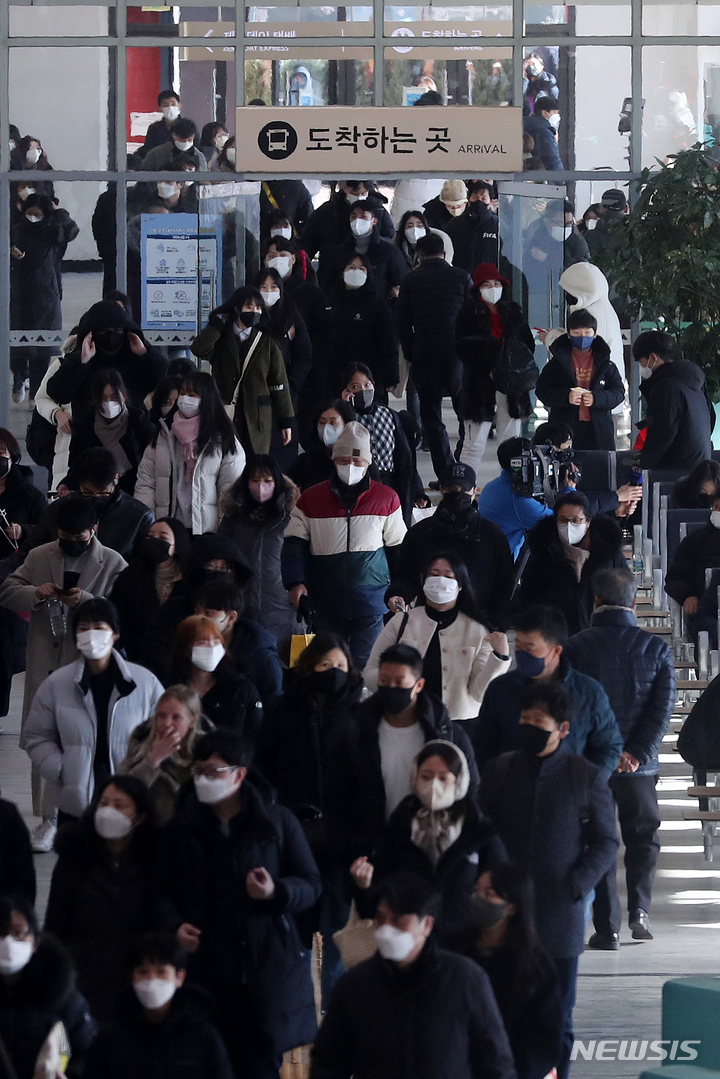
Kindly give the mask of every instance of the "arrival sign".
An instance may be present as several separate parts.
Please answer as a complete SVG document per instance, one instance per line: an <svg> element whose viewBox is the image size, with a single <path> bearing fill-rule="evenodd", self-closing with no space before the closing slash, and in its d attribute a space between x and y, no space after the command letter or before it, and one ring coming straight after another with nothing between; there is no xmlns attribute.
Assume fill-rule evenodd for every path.
<svg viewBox="0 0 720 1079"><path fill-rule="evenodd" d="M522 171L522 109L515 107L400 107L374 108L341 106L327 107L245 107L236 109L237 171L246 174L307 173L313 175L340 173L347 175L417 173L447 176L459 171L481 175Z"/></svg>

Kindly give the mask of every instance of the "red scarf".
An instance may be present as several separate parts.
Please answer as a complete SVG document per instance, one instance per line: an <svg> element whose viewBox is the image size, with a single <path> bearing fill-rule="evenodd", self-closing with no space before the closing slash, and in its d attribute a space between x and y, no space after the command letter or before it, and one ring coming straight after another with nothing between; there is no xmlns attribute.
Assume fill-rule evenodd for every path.
<svg viewBox="0 0 720 1079"><path fill-rule="evenodd" d="M504 331L500 314L498 310L493 311L489 304L481 297L482 302L484 303L490 316L492 334L495 339L504 339Z"/></svg>

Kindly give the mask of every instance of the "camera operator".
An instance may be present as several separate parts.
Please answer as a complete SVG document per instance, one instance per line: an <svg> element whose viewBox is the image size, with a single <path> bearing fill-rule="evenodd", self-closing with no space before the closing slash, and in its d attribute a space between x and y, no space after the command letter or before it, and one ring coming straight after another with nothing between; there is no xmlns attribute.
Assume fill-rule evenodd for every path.
<svg viewBox="0 0 720 1079"><path fill-rule="evenodd" d="M571 426L561 421L549 421L537 427L532 440L533 447L551 446L559 453L568 456L569 460L559 467L559 484L557 490L557 497L577 489L581 476L581 471L577 463L572 460L573 452L573 440ZM616 491L608 490L582 490L590 504L592 515L613 515L619 518L626 518L632 515L642 497L642 487L634 484L623 484Z"/></svg>
<svg viewBox="0 0 720 1079"><path fill-rule="evenodd" d="M497 449L497 457L502 470L500 476L485 485L478 501L478 508L481 516L491 521L501 529L507 538L514 560L517 560L524 543L526 534L540 519L552 515L552 509L531 495L520 491L511 471L511 461L524 454L531 455L532 445L528 438L516 437L502 442Z"/></svg>

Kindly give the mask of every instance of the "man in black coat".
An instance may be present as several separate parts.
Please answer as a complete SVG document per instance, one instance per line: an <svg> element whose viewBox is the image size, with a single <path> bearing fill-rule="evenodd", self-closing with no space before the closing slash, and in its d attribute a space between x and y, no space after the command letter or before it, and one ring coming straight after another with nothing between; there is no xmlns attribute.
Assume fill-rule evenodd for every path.
<svg viewBox="0 0 720 1079"><path fill-rule="evenodd" d="M708 397L704 372L695 364L679 357L675 341L669 334L655 330L641 333L633 344L633 359L640 363L641 392L645 400L646 439L640 455L640 464L643 469L683 469L689 471L702 461L711 459L711 436L715 421L715 411Z"/></svg>
<svg viewBox="0 0 720 1079"><path fill-rule="evenodd" d="M474 796L480 783L472 747L460 723L452 723L444 704L424 691L421 654L411 646L400 644L385 650L381 655L378 673L378 691L358 707L355 717L347 724L332 750L331 788L326 792L330 827L348 869L357 856L371 856L392 812L411 792L411 767L415 756L427 741L439 738L455 743L466 755L470 772L470 794Z"/></svg>
<svg viewBox="0 0 720 1079"><path fill-rule="evenodd" d="M658 752L676 700L676 682L672 656L668 644L659 637L638 627L635 612L636 585L630 570L600 570L594 575L595 606L592 627L570 638L564 650L574 668L600 681L607 693L625 743L617 770L608 781L616 802L625 849L625 863L628 900L629 924L634 940L652 939L648 918L652 887L660 846L658 838L659 817L656 790L659 767ZM614 950L618 949L621 914L616 885L615 864L597 885L593 912L596 931L588 943L591 948Z"/></svg>
<svg viewBox="0 0 720 1079"><path fill-rule="evenodd" d="M282 179L262 181L260 197L260 214L261 244L264 248L270 236L272 214L277 211L285 213L294 227L294 234L299 235L313 211L312 197L302 180Z"/></svg>
<svg viewBox="0 0 720 1079"><path fill-rule="evenodd" d="M411 603L421 592L423 574L433 556L443 550L452 550L465 562L479 608L486 613L492 626L504 631L511 625L510 602L514 580L514 565L507 539L497 526L481 516L474 500L476 475L470 466L457 462L443 475L441 487L442 499L435 513L409 529L400 547L397 562L399 569L386 592L386 603L393 614Z"/></svg>
<svg viewBox="0 0 720 1079"><path fill-rule="evenodd" d="M329 266L336 248L350 235L350 210L356 202L366 200L369 195L377 202L381 204L387 201L374 187L370 181L348 180L341 184L329 200L311 213L300 237L299 246L306 251L311 260L318 256L318 281L321 288L328 292ZM380 205L377 211L379 235L390 240L394 239L395 231L392 221L384 206Z"/></svg>
<svg viewBox="0 0 720 1079"><path fill-rule="evenodd" d="M193 750L195 791L189 794L164 833L158 860L159 911L161 922L191 954L190 975L214 995L217 1005L214 1022L225 1042L236 1073L248 1079L267 1079L278 1075L284 1051L314 1041L316 1025L309 952L302 949L293 916L312 907L321 894L321 880L303 830L292 812L274 803L270 793L247 779L251 756L247 742L230 732L214 732L197 741Z"/></svg>
<svg viewBox="0 0 720 1079"><path fill-rule="evenodd" d="M431 938L438 902L430 884L413 873L398 873L384 880L379 891L376 914L378 953L345 974L337 984L311 1054L310 1079L466 1079L515 1079L516 1074L508 1039L487 974L468 958L439 949Z"/></svg>
<svg viewBox="0 0 720 1079"><path fill-rule="evenodd" d="M705 525L690 532L679 544L666 574L665 587L668 594L682 605L684 613L692 620L694 627L700 601L705 594L705 569L720 567L720 498L716 498L713 503L709 521Z"/></svg>
<svg viewBox="0 0 720 1079"><path fill-rule="evenodd" d="M452 218L444 230L451 239L454 251L453 265L465 270L472 276L476 267L484 262L497 264L499 256L499 225L497 212L492 209L493 191L491 185L483 181L471 181L469 186L468 201L465 211L458 217Z"/></svg>
<svg viewBox="0 0 720 1079"><path fill-rule="evenodd" d="M618 846L613 802L605 773L585 759L570 752L564 743L572 721L572 700L561 686L553 682L530 686L523 697L520 723L521 749L501 756L490 762L484 773L480 794L480 807L492 820L511 860L525 868L533 880L536 900L536 923L540 937L555 964L559 978L564 1017L559 1079L566 1079L573 1042L572 1018L579 955L583 952L587 899L595 886L614 863Z"/></svg>
<svg viewBox="0 0 720 1079"><path fill-rule="evenodd" d="M540 160L544 169L561 171L565 168L558 148L556 123L559 123L560 115L557 99L546 96L536 98L534 114L525 117L523 121L523 131L532 137L534 144L532 158Z"/></svg>
<svg viewBox="0 0 720 1079"><path fill-rule="evenodd" d="M461 370L455 344L455 329L458 316L468 297L471 281L467 272L446 262L442 237L433 232L418 240L416 249L421 263L404 278L400 288L397 307L398 332L405 357L411 364L412 377L419 395L421 420L430 451L436 476L440 479L453 463L447 431L442 419L442 397L449 395L459 420Z"/></svg>
<svg viewBox="0 0 720 1079"><path fill-rule="evenodd" d="M329 263L325 284L329 289L333 289L341 282L344 269L356 254L362 254L368 259L373 273L373 284L378 295L388 304L396 298L401 281L409 271L407 262L398 246L380 234L379 219L383 208L374 198L357 202L351 207L349 217L350 235L338 245Z"/></svg>

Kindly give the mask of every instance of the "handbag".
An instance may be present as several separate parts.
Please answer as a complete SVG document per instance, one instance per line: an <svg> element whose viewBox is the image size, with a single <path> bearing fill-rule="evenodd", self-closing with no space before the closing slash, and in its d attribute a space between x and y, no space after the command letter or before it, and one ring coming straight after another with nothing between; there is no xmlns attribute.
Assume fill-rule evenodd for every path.
<svg viewBox="0 0 720 1079"><path fill-rule="evenodd" d="M343 928L333 934L333 940L340 953L343 964L347 970L371 957L377 949L374 933L375 925L374 919L360 919L354 901L352 901L348 922Z"/></svg>

